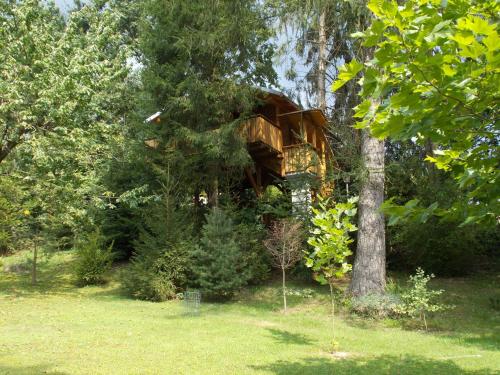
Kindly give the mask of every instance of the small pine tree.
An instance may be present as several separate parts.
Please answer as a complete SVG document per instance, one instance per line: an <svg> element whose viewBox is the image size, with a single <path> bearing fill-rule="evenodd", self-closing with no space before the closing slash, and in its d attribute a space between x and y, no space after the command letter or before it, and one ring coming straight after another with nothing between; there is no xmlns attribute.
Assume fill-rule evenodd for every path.
<svg viewBox="0 0 500 375"><path fill-rule="evenodd" d="M156 203L144 209L144 226L140 229L139 238L134 244L135 252L130 265L122 275L122 281L127 292L135 298L154 301L164 301L175 297L177 291L185 286L188 267L188 256L191 245L187 238L191 231L186 218L187 213L185 209L175 207L174 200L178 203L179 199L165 192L160 203Z"/></svg>
<svg viewBox="0 0 500 375"><path fill-rule="evenodd" d="M195 247L192 255L193 259L193 264L192 269L195 283L202 291L203 295L210 299L217 299L222 300L231 298L237 290L246 284L249 278L243 259L242 252L235 238L235 228L231 219L221 209L215 208L206 216L206 223L202 230L202 236L199 245Z"/></svg>

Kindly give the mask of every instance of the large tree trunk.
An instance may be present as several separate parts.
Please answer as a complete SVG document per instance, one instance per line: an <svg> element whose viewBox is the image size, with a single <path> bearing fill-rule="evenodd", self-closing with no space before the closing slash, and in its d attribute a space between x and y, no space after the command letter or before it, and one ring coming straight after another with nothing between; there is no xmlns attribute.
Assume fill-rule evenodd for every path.
<svg viewBox="0 0 500 375"><path fill-rule="evenodd" d="M323 7L320 11L319 17L318 40L318 67L317 84L318 104L320 109L324 112L326 112L326 89L325 89L327 56L326 55L326 45L327 41L326 34L326 7Z"/></svg>
<svg viewBox="0 0 500 375"><path fill-rule="evenodd" d="M369 129L364 129L362 135L361 156L366 172L362 179L359 203L358 236L357 247L350 290L353 295L361 296L372 293L383 293L385 289L386 268L385 261L386 257L384 215L379 211L384 198L384 141L371 137Z"/></svg>

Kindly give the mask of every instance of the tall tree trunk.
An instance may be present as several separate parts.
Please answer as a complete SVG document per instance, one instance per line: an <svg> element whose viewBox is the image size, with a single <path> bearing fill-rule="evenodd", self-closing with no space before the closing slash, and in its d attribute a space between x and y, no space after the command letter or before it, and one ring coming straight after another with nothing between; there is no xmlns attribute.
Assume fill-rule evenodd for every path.
<svg viewBox="0 0 500 375"><path fill-rule="evenodd" d="M317 85L318 103L319 107L322 111L326 113L326 89L325 89L327 56L326 55L326 45L327 41L326 34L326 8L324 5L320 11L319 17L318 40L318 66Z"/></svg>
<svg viewBox="0 0 500 375"><path fill-rule="evenodd" d="M361 296L372 293L383 293L385 289L386 268L385 261L386 257L384 215L379 211L384 198L384 158L385 154L384 141L372 137L369 129L363 129L362 134L361 157L367 174L362 179L359 202L358 236L357 247L350 290L353 295Z"/></svg>

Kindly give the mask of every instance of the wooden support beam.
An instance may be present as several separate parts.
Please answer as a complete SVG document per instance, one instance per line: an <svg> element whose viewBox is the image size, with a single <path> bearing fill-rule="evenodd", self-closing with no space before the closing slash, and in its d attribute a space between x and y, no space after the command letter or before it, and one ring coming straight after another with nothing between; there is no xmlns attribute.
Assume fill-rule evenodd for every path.
<svg viewBox="0 0 500 375"><path fill-rule="evenodd" d="M245 168L245 172L249 181L254 189L255 192L257 197L260 197L262 193L262 192L254 177L252 172L251 172L250 168Z"/></svg>
<svg viewBox="0 0 500 375"><path fill-rule="evenodd" d="M262 169L260 165L257 165L256 168L256 184L258 187L260 192L262 192Z"/></svg>

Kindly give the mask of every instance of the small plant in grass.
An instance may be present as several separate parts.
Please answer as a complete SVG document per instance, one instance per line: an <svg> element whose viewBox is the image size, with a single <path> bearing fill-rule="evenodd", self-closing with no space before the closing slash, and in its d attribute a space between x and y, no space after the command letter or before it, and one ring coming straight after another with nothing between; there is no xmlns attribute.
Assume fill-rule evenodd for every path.
<svg viewBox="0 0 500 375"><path fill-rule="evenodd" d="M104 283L104 274L111 268L114 255L112 251L113 245L105 246L104 239L99 230L97 230L87 235L77 245L75 271L77 282L80 286L101 284Z"/></svg>
<svg viewBox="0 0 500 375"><path fill-rule="evenodd" d="M352 298L350 309L355 314L370 318L381 319L389 317L398 317L398 309L401 303L401 299L395 294L387 293L385 294L370 294Z"/></svg>
<svg viewBox="0 0 500 375"><path fill-rule="evenodd" d="M273 265L274 266L281 269L282 273L282 290L284 309L285 314L287 310L287 301L286 297L287 293L286 284L286 271L296 264L302 257L302 250L301 252L303 238L302 225L301 223L293 219L283 219L273 223L269 236L263 243L271 256Z"/></svg>
<svg viewBox="0 0 500 375"><path fill-rule="evenodd" d="M338 203L330 205L328 200L322 201L320 198L319 207L312 209L313 213L312 221L313 229L311 230L308 242L313 248L312 252L306 256L306 266L312 269L315 273L315 279L322 284L328 284L330 288L330 292L332 311L332 348L334 351L338 348L338 343L335 338L335 303L333 282L337 279L344 277L347 273L351 271L352 267L347 260L352 253L349 246L353 241L348 234L358 229L351 221L357 211L356 207L357 197L353 197L344 203Z"/></svg>
<svg viewBox="0 0 500 375"><path fill-rule="evenodd" d="M426 330L428 330L426 314L441 311L451 307L435 302L436 297L440 296L445 290L430 290L428 286L429 281L434 278L433 274L426 275L423 269L419 267L416 271L415 275L411 275L409 279L409 288L402 292L401 297L401 303L396 310L402 315L408 316L412 318L419 318L424 324Z"/></svg>

